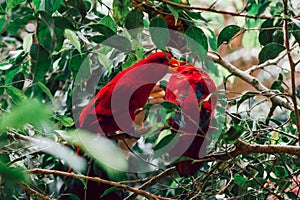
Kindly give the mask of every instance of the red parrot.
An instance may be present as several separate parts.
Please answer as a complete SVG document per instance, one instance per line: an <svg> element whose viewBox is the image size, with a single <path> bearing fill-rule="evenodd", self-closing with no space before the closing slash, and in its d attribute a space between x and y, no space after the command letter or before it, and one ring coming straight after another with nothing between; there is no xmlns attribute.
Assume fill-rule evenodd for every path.
<svg viewBox="0 0 300 200"><path fill-rule="evenodd" d="M156 83L164 77L169 72L169 66L177 67L179 63L176 59L172 58L171 53L157 52L136 63L132 66L116 75L113 79L102 88L81 112L78 121L79 128L82 128L101 135L121 130L129 134L133 129L133 123L137 114L136 110L143 107L147 102L149 96ZM93 199L101 196L105 190L111 187L110 185L93 182L89 181L87 186L83 186L81 182L76 179L71 183L71 187L67 187L62 193L74 193L81 199L85 197L88 199ZM115 193L111 192L106 196L100 199L120 199ZM93 163L91 163L91 169L87 175L90 176L96 176L95 171L95 167ZM99 168L97 173L101 172L101 178L108 178L106 173ZM77 148L76 154L80 155L80 148ZM68 171L69 173L72 169L70 167ZM87 188L85 192L85 187Z"/></svg>
<svg viewBox="0 0 300 200"><path fill-rule="evenodd" d="M171 151L169 155L178 157L181 156L191 158L186 160L177 162L176 164L176 168L180 176L186 177L190 175L194 175L200 166L202 164L193 163L193 159L198 159L205 155L206 151L206 145L204 143L205 136L210 126L215 104L217 99L215 95L208 96L216 91L216 87L213 81L208 74L208 73L199 68L197 68L191 64L186 62L181 62L176 74L172 74L167 85L166 90L165 99L177 105L181 108L181 111L176 111L174 117L169 120L169 124L171 128L172 132L177 132L181 134L179 141Z"/></svg>
<svg viewBox="0 0 300 200"><path fill-rule="evenodd" d="M82 111L79 118L79 127L101 135L121 130L129 134L132 130L133 121L135 120L136 110L143 107L146 104L151 91L157 82L163 78L168 72L168 65L175 60L169 52L156 52L131 66L117 75L99 91L96 95Z"/></svg>

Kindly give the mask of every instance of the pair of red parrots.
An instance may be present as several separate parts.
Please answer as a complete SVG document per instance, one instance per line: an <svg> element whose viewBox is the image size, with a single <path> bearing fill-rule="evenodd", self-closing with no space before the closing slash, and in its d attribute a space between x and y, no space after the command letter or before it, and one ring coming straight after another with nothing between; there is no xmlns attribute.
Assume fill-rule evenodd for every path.
<svg viewBox="0 0 300 200"><path fill-rule="evenodd" d="M157 52L152 54L123 71L117 75L99 91L91 101L82 111L79 118L79 127L101 135L119 131L130 133L133 129L133 124L137 113L137 109L143 108L147 101L152 90L159 81L169 72L171 67L173 69L165 91L165 100L178 105L181 109L175 112L175 116L168 121L169 125L174 133L178 131L181 137L173 149L170 153L173 156L181 156L189 158L176 163L176 167L179 175L184 177L195 174L200 165L192 159L199 159L200 151L204 152L202 145L206 134L209 128L216 101L215 96L209 95L216 91L216 87L213 81L206 72L186 62L178 62L169 52Z"/></svg>

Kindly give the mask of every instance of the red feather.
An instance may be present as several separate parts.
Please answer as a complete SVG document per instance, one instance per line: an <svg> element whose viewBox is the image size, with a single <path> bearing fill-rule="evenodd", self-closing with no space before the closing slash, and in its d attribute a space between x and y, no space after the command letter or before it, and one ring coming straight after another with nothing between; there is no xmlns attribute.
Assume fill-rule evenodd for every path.
<svg viewBox="0 0 300 200"><path fill-rule="evenodd" d="M210 126L216 100L216 96L214 96L207 98L210 94L216 92L216 87L213 81L207 73L201 69L194 66L186 62L181 62L176 74L172 74L168 83L165 96L166 100L174 103L181 107L182 112L178 111L175 115L175 117L169 120L169 124L172 128L173 132L177 132L181 134L179 141L171 151L170 154L173 157L177 157L181 156L193 159L198 159L206 154L206 145L204 143L205 136ZM195 163L191 160L187 159L187 160L177 162L176 165L177 170L180 176L185 176L194 175L200 166L200 164Z"/></svg>
<svg viewBox="0 0 300 200"><path fill-rule="evenodd" d="M117 75L107 84L103 87L91 101L82 111L79 118L79 127L83 128L95 133L104 134L121 130L129 133L132 129L132 124L135 118L135 112L138 108L142 108L146 103L150 94L156 83L168 73L168 65L171 58L171 54L161 52L157 52L140 61Z"/></svg>

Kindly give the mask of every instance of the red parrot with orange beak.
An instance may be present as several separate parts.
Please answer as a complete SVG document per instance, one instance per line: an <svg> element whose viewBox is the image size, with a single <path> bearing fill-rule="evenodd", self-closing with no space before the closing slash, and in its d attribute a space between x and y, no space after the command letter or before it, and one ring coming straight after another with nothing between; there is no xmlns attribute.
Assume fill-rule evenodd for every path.
<svg viewBox="0 0 300 200"><path fill-rule="evenodd" d="M201 164L193 163L193 159L198 159L205 155L206 151L206 145L204 144L205 136L208 131L210 125L216 102L216 96L210 94L216 92L216 87L213 81L207 73L201 69L196 67L189 63L185 62L181 62L176 74L172 74L167 85L165 99L177 105L181 108L181 111L176 111L174 117L169 120L169 124L172 128L173 133L178 131L180 135L179 141L171 151L169 155L178 157L182 156L187 158L187 160L180 161L176 163L177 170L180 176L186 177L190 175L194 175L199 168Z"/></svg>
<svg viewBox="0 0 300 200"><path fill-rule="evenodd" d="M132 66L121 72L102 88L90 102L82 111L79 118L79 127L101 135L117 131L122 131L128 133L132 132L133 121L135 120L136 110L143 107L147 102L149 96L156 83L160 80L167 74L169 69L168 67L170 63L174 63L174 59L170 53L166 52L156 52L136 63Z"/></svg>

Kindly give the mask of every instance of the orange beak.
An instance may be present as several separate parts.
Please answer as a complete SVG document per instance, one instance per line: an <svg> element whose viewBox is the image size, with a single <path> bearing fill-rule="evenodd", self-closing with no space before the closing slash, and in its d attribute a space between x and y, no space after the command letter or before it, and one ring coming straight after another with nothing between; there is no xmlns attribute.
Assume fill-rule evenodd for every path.
<svg viewBox="0 0 300 200"><path fill-rule="evenodd" d="M173 72L177 71L178 67L180 66L180 62L176 59L173 57L169 60L169 72L171 73L175 73Z"/></svg>

